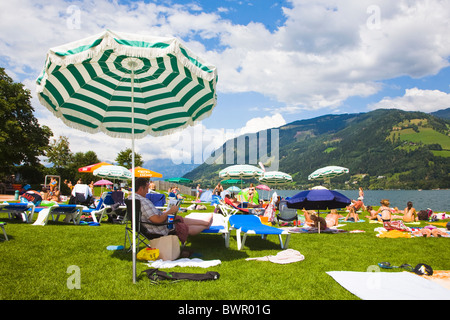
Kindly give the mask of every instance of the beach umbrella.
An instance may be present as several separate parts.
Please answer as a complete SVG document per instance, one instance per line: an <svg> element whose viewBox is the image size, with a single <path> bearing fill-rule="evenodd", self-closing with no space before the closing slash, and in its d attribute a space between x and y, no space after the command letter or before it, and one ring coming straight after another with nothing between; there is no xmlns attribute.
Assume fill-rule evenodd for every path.
<svg viewBox="0 0 450 320"><path fill-rule="evenodd" d="M316 170L308 176L308 180L323 179L328 179L348 173L349 173L349 169L344 167L336 166L327 166Z"/></svg>
<svg viewBox="0 0 450 320"><path fill-rule="evenodd" d="M165 179L165 181L181 184L185 184L192 183L193 181L189 179L181 177L173 177L175 178L171 178Z"/></svg>
<svg viewBox="0 0 450 320"><path fill-rule="evenodd" d="M108 165L110 166L103 166L93 171L93 175L96 176L103 178L112 179L127 180L131 180L133 177L131 172L126 168L122 166Z"/></svg>
<svg viewBox="0 0 450 320"><path fill-rule="evenodd" d="M267 191L267 195L269 195L269 191L271 190L269 186L261 184L257 186L254 188Z"/></svg>
<svg viewBox="0 0 450 320"><path fill-rule="evenodd" d="M221 184L236 184L241 183L244 181L237 179L229 179L221 181Z"/></svg>
<svg viewBox="0 0 450 320"><path fill-rule="evenodd" d="M342 208L347 206L351 204L351 199L340 193L338 191L325 189L313 189L311 190L302 191L291 197L287 201L287 206L290 208L312 210L322 210Z"/></svg>
<svg viewBox="0 0 450 320"><path fill-rule="evenodd" d="M288 174L283 172L277 171L267 171L269 172L264 172L264 173L260 178L259 176L259 181L269 184L274 184L276 185L281 184L292 181L292 177Z"/></svg>
<svg viewBox="0 0 450 320"><path fill-rule="evenodd" d="M91 173L96 169L102 166L107 165L111 165L110 163L104 162L98 162L100 163L93 164L83 167L79 168L78 171L78 172Z"/></svg>
<svg viewBox="0 0 450 320"><path fill-rule="evenodd" d="M264 172L263 170L255 166L249 165L244 165L246 164L242 165L236 165L230 166L224 169L219 172L219 177L223 179L224 178L239 178L241 181L241 190L242 188L242 179L256 178L257 177L261 176Z"/></svg>
<svg viewBox="0 0 450 320"><path fill-rule="evenodd" d="M177 38L155 37L142 34L126 34L108 30L99 34L50 49L47 54L44 69L36 81L39 101L67 125L91 133L103 132L109 136L131 139L132 159L132 168L134 173L135 153L134 142L136 138L143 138L149 134L155 136L165 135L194 124L210 115L217 102L216 92L217 69L196 55L182 44ZM135 193L132 191L133 267L133 282L136 282L135 207ZM134 178L131 185L134 191Z"/></svg>
<svg viewBox="0 0 450 320"><path fill-rule="evenodd" d="M351 199L342 194L338 192L333 190L323 189L313 189L300 192L287 200L287 207L296 209L317 210L319 216L320 214L320 210L325 210L341 208L345 207L351 204ZM320 232L320 221L319 223L319 234Z"/></svg>
<svg viewBox="0 0 450 320"><path fill-rule="evenodd" d="M230 192L235 193L239 192L242 190L238 187L236 186L232 186L226 189L226 190Z"/></svg>
<svg viewBox="0 0 450 320"><path fill-rule="evenodd" d="M162 178L162 174L158 173L148 169L140 167L135 167L134 170L134 177L154 178ZM128 170L132 171L132 169L130 169Z"/></svg>
<svg viewBox="0 0 450 320"><path fill-rule="evenodd" d="M102 190L103 186L108 185L113 185L113 183L111 181L104 179L97 181L94 183L94 186L101 186L101 195L103 192Z"/></svg>
<svg viewBox="0 0 450 320"><path fill-rule="evenodd" d="M94 183L94 186L100 186L109 185L113 185L113 183L111 181L104 179L97 181Z"/></svg>

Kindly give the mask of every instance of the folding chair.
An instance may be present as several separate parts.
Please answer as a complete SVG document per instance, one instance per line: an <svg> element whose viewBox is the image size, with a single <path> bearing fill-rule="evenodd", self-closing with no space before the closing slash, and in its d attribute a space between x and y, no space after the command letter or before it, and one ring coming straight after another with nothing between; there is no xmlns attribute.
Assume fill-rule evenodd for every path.
<svg viewBox="0 0 450 320"><path fill-rule="evenodd" d="M142 221L141 218L142 213L141 208L141 203L139 199L135 199L135 222L136 228L135 233L136 239L136 246L138 250L140 246L143 242L147 246L149 246L148 241L154 239L164 236L160 234L153 234L148 232L147 229L142 227L142 224L148 224L158 226L173 224L177 223L177 220L170 223L159 223L161 224L152 223L149 221ZM128 251L132 250L132 234L133 230L132 225L132 199L125 199L126 209L125 232L125 242L124 247L127 248L127 241L130 245ZM170 234L174 234L175 228L169 233Z"/></svg>
<svg viewBox="0 0 450 320"><path fill-rule="evenodd" d="M287 207L287 201L285 200L281 200L279 204L279 212L276 216L276 221L279 227L281 221L287 222L298 221L298 218L297 209L292 209Z"/></svg>

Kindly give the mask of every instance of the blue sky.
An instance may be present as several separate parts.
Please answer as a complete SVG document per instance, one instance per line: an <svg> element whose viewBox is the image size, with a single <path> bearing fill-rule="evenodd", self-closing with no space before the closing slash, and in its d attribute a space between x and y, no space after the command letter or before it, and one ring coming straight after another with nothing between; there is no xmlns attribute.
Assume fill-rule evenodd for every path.
<svg viewBox="0 0 450 320"><path fill-rule="evenodd" d="M77 1L21 0L0 2L0 64L15 81L20 81L34 93L36 79L43 66L46 53L49 48L77 40L109 29L116 31L178 37L192 50L217 67L219 74L217 105L211 115L196 127L167 137L147 137L138 141L136 149L146 161L158 159L174 159L181 154L187 159L189 154L221 145L227 137L279 126L294 121L332 113L365 112L379 108L394 108L430 112L450 107L450 37L450 2L437 0L423 1L402 0L398 1L377 0L357 1L315 0L287 0L279 1L257 0L182 0L162 1L156 0L134 1L82 0ZM67 127L33 98L32 102L39 122L52 128L56 138L62 135L69 137L70 147L73 152L95 150L102 160L113 162L117 152L131 146L127 140L105 138L105 134L90 135ZM202 148L189 149L184 142L190 140Z"/></svg>

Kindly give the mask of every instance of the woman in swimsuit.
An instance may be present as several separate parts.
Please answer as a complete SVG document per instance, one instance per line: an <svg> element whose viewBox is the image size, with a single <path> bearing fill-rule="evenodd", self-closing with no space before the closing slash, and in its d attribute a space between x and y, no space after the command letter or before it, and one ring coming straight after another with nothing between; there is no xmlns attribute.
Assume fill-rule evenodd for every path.
<svg viewBox="0 0 450 320"><path fill-rule="evenodd" d="M390 203L388 199L382 199L380 202L381 206L380 207L376 213L378 220L382 222L390 222L392 217L391 216L391 211L390 206L389 208Z"/></svg>
<svg viewBox="0 0 450 320"><path fill-rule="evenodd" d="M336 209L332 209L328 215L327 216L325 220L326 220L326 224L328 228L333 227L338 225L339 221L338 222L339 216L339 214L338 214Z"/></svg>
<svg viewBox="0 0 450 320"><path fill-rule="evenodd" d="M402 218L404 222L411 222L418 221L418 216L416 211L414 207L413 209L413 205L411 201L409 201L407 202L407 206L404 210L404 215Z"/></svg>

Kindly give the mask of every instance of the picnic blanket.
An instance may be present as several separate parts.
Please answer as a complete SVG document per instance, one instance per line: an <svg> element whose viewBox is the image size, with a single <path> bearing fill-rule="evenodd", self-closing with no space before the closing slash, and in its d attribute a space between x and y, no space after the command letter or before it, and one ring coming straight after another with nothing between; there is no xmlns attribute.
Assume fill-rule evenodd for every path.
<svg viewBox="0 0 450 320"><path fill-rule="evenodd" d="M450 290L435 282L427 279L428 277L421 276L408 272L362 272L340 271L331 271L326 273L347 290L358 297L364 300L450 300Z"/></svg>

